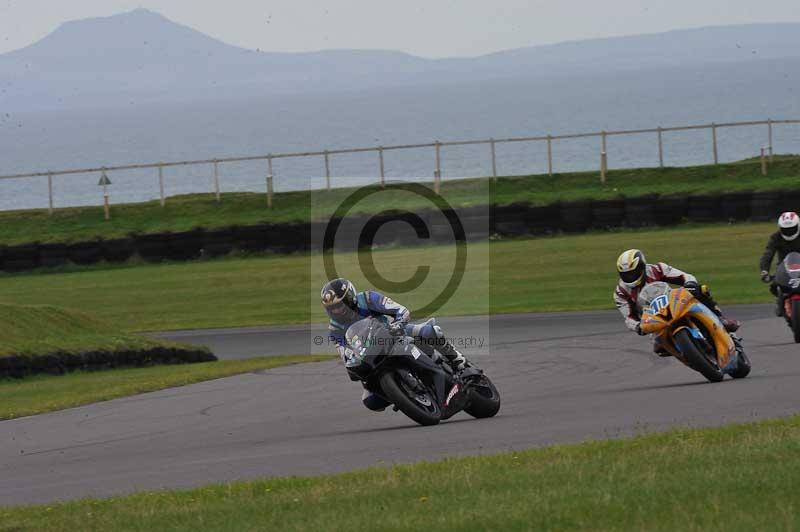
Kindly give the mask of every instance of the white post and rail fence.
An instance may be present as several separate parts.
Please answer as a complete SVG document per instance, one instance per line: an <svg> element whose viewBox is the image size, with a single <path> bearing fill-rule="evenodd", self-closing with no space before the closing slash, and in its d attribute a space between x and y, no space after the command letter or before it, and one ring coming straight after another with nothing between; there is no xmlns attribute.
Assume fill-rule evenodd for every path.
<svg viewBox="0 0 800 532"><path fill-rule="evenodd" d="M554 135L451 141L438 141L425 143L270 154L239 157L216 158L197 160L165 162L64 170L56 170L8 175L0 175L0 180L48 177L48 209L51 214L55 208L53 185L54 177L79 174L98 174L104 176L111 172L145 169L155 169L158 182L160 203L163 208L166 204L165 189L165 169L178 167L197 166L210 167L214 197L217 202L221 201L220 166L225 164L261 161L266 163L266 206L272 209L274 202L274 178L273 161L277 159L304 158L322 158L324 163L326 189L332 189L332 164L334 155L368 153L376 153L381 186L385 186L385 166L384 153L389 151L433 148L434 163L433 178L435 190L439 192L441 186L443 153L446 147L488 145L491 159L491 178L498 179L498 158L496 148L497 144L526 143L546 143L547 163L547 172L551 177L555 172L556 142L576 139L599 138L600 180L605 183L609 169L609 137L640 135L652 135L658 150L658 167L665 168L665 157L664 138L666 133L703 130L710 130L711 144L710 163L720 164L718 131L722 129L745 127L765 127L766 146L754 146L754 153L761 153L762 174L766 175L768 166L774 159L773 139L775 126L800 124L800 120L768 120L752 121L655 128ZM104 204L108 199L107 185L104 189Z"/></svg>

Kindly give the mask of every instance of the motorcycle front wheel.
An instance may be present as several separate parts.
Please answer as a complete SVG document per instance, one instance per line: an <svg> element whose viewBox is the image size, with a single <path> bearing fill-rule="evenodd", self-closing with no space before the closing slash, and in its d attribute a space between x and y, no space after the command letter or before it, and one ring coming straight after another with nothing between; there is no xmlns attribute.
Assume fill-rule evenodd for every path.
<svg viewBox="0 0 800 532"><path fill-rule="evenodd" d="M487 418L495 416L499 411L501 403L500 394L495 386L487 376L483 375L470 384L469 395L469 405L463 410L469 415L476 418Z"/></svg>
<svg viewBox="0 0 800 532"><path fill-rule="evenodd" d="M719 382L724 379L724 375L720 370L715 360L710 359L713 353L708 357L695 343L690 333L687 329L681 329L673 338L677 347L685 359L688 366L702 374L708 380L712 382Z"/></svg>
<svg viewBox="0 0 800 532"><path fill-rule="evenodd" d="M437 425L441 420L441 411L434 395L419 382L416 387L410 385L405 376L396 369L388 372L381 376L380 383L385 396L404 414L421 425L426 426ZM413 379L417 378L409 374Z"/></svg>

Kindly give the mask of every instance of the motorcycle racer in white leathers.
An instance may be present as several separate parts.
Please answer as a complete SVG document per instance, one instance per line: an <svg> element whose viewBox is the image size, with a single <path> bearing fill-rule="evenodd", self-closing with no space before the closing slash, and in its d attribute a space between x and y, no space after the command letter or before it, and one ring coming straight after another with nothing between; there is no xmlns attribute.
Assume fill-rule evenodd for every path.
<svg viewBox="0 0 800 532"><path fill-rule="evenodd" d="M662 282L686 288L689 292L718 316L728 332L735 332L741 326L738 321L725 318L705 285L699 285L696 277L663 262L648 264L642 251L637 249L631 249L622 253L617 260L617 270L620 278L614 292L613 297L615 305L624 318L626 327L640 335L644 335L640 326L642 311L637 302L639 294L645 285L655 282ZM662 354L660 347L654 344L654 349L658 354Z"/></svg>

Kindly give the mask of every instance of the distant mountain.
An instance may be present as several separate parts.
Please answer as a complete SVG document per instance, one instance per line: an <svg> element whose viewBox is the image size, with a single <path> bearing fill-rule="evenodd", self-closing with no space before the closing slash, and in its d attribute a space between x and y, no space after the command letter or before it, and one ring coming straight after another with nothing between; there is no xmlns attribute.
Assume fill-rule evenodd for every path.
<svg viewBox="0 0 800 532"><path fill-rule="evenodd" d="M68 22L35 44L0 56L0 108L8 110L217 98L231 98L244 95L359 90L383 87L481 81L498 78L519 77L547 79L556 77L737 62L752 63L765 60L800 59L800 24L774 24L716 27L639 36L579 41L505 51L473 58L431 60L391 51L336 50L307 53L277 53L248 50L231 46L142 8L121 15Z"/></svg>

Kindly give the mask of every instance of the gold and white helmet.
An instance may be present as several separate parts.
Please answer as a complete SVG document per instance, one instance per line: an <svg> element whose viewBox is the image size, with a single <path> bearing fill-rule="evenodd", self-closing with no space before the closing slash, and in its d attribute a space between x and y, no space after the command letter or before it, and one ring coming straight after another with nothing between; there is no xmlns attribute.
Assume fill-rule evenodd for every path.
<svg viewBox="0 0 800 532"><path fill-rule="evenodd" d="M642 285L645 281L646 269L646 260L642 251L637 249L631 249L622 253L617 260L617 269L622 283L629 288L634 288Z"/></svg>

